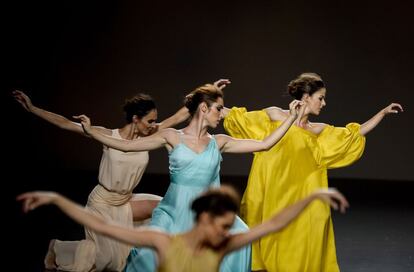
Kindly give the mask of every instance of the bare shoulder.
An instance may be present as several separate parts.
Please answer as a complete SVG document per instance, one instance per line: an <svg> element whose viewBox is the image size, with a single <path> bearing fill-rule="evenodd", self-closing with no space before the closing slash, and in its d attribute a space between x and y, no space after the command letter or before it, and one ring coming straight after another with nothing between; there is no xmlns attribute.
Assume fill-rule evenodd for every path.
<svg viewBox="0 0 414 272"><path fill-rule="evenodd" d="M158 131L158 132L152 135L152 137L157 137L157 135L158 135L163 138L166 142L166 146L167 150L171 151L173 147L175 147L180 141L180 135L179 137L180 130L179 130L172 128L165 128Z"/></svg>
<svg viewBox="0 0 414 272"><path fill-rule="evenodd" d="M268 115L271 120L274 121L281 121L287 118L288 116L288 111L278 107L273 106L265 109L265 111Z"/></svg>
<svg viewBox="0 0 414 272"><path fill-rule="evenodd" d="M172 240L173 237L170 235L161 231L156 231L155 229L152 234L152 238L154 247L158 253L159 261L161 263L163 263L166 257L167 251L171 244Z"/></svg>
<svg viewBox="0 0 414 272"><path fill-rule="evenodd" d="M234 139L230 136L225 134L217 134L213 136L216 140L217 145L220 150L224 147L226 143Z"/></svg>
<svg viewBox="0 0 414 272"><path fill-rule="evenodd" d="M328 127L328 124L322 123L311 123L311 125L310 129L313 133L318 135L324 130L327 125Z"/></svg>

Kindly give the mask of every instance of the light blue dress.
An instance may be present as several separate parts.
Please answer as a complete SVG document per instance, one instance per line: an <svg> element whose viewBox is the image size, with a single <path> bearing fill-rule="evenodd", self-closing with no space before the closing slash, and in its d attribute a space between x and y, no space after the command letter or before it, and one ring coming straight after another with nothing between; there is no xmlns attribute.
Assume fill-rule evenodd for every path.
<svg viewBox="0 0 414 272"><path fill-rule="evenodd" d="M187 231L192 228L194 221L194 215L190 208L193 199L209 187L220 185L220 163L222 159L221 154L218 148L215 138L212 136L210 141L203 152L197 153L185 145L182 140L169 154L170 185L164 197L157 207L153 211L151 222L148 226L173 234ZM130 253L125 270L127 272L152 272L156 271L156 257L154 251L147 248L133 248ZM250 267L251 257L251 248L250 245L241 249L226 256L223 261L220 267L220 272L246 272L251 271ZM247 225L237 216L231 230L232 233L242 232L248 230Z"/></svg>

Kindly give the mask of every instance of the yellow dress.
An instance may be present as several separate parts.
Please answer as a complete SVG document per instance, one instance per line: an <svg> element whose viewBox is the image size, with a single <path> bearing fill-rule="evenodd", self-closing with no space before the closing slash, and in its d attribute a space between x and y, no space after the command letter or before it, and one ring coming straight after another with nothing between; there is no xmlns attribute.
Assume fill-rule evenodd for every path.
<svg viewBox="0 0 414 272"><path fill-rule="evenodd" d="M191 249L190 250L181 236L177 235L172 238L172 241L167 251L165 260L162 265L159 265L158 272L218 272L220 263L220 257L217 253L210 249L204 250L198 254L194 254Z"/></svg>
<svg viewBox="0 0 414 272"><path fill-rule="evenodd" d="M268 151L255 153L246 189L241 203L241 214L248 226L252 227L263 222L282 209L308 195L317 188L328 187L327 169L346 166L358 160L363 153L365 145L365 137L359 134L360 125L356 123L350 123L345 128L341 127L326 126L320 134L316 135L297 126L292 126L280 142ZM332 272L339 271L336 256L336 251L332 223L329 206L319 201L315 201L293 222L286 228L280 232L265 237L252 245L252 270L265 270L273 272ZM249 138L261 140L270 134L281 122L272 122L264 110L247 112L245 108L232 108L224 122L225 129L232 136L238 138Z"/></svg>

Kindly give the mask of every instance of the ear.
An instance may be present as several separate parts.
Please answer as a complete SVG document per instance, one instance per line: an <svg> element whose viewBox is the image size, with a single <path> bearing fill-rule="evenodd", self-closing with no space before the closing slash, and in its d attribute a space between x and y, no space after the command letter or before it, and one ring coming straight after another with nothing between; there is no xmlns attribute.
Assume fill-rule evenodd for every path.
<svg viewBox="0 0 414 272"><path fill-rule="evenodd" d="M304 93L302 96L301 101L307 101L310 96L308 93Z"/></svg>
<svg viewBox="0 0 414 272"><path fill-rule="evenodd" d="M205 113L206 112L207 112L209 107L208 106L205 102L201 102L199 107L201 112Z"/></svg>
<svg viewBox="0 0 414 272"><path fill-rule="evenodd" d="M132 118L132 122L136 124L137 123L141 120L137 115L133 115Z"/></svg>
<svg viewBox="0 0 414 272"><path fill-rule="evenodd" d="M199 220L198 221L199 223L208 224L212 222L214 218L213 217L210 213L206 212L202 212L199 216Z"/></svg>

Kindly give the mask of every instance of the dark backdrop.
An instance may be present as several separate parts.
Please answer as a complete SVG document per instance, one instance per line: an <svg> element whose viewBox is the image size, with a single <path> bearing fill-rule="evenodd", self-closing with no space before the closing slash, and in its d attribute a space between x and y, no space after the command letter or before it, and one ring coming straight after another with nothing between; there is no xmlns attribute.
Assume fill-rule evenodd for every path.
<svg viewBox="0 0 414 272"><path fill-rule="evenodd" d="M409 130L411 118L413 63L413 22L410 15L414 4L404 1L381 1L262 1L246 4L229 1L201 3L175 1L167 3L144 1L56 1L52 3L16 1L7 13L5 44L9 50L4 51L7 67L4 93L18 88L28 93L36 105L69 116L81 113L90 115L94 123L110 127L120 127L124 122L121 106L125 98L141 91L150 93L157 101L160 120L167 117L180 107L184 95L198 85L221 78L230 78L233 83L226 90L226 106L245 106L249 109L259 109L274 105L286 108L291 98L284 95L286 84L298 74L307 70L321 73L327 85L327 106L317 120L340 126L352 121L363 122L391 102L401 102L407 111L398 116L389 116L368 136L367 149L362 159L356 164L343 170L332 171L330 176L377 179L414 180L413 172L408 170L414 163L411 155L414 151ZM95 170L99 162L100 145L61 131L25 113L16 105L12 105L6 118L13 123L13 134L9 144L18 146L26 156L17 155L16 160L22 165L34 164L42 168L49 166ZM249 172L250 155L225 156L222 174L245 175ZM148 169L149 173L167 173L166 151L160 150L151 154L152 159Z"/></svg>
<svg viewBox="0 0 414 272"><path fill-rule="evenodd" d="M406 111L396 116L389 116L368 136L365 154L356 164L346 168L331 171L330 176L346 184L356 184L355 189L347 192L362 195L378 185L375 181L383 180L380 197L409 197L407 189L398 186L414 180L412 168L414 164L411 129L413 97L413 3L409 1L251 1L247 4L236 1L16 1L4 5L1 16L3 57L2 101L7 105L2 108L3 125L4 173L3 185L9 189L2 200L7 202L6 217L11 210L12 223L5 225L19 236L11 252L16 255L21 254L21 245L28 241L40 248L36 253L41 260L47 241L44 237L33 237L33 231L27 230L34 217L48 222L48 238L64 233L62 226L75 226L69 220L47 212L22 218L17 205L10 206L17 193L34 189L57 190L82 203L95 183L102 145L89 139L62 131L25 112L9 95L14 88L25 91L37 106L68 116L83 113L88 114L94 123L110 127L118 127L124 124L121 106L125 98L139 91L149 93L156 99L160 120L169 116L179 108L185 94L197 86L221 78L230 78L233 82L225 91L225 106L245 106L249 109L259 109L273 105L286 108L291 99L284 94L286 84L299 73L309 71L320 73L327 84L327 106L316 121L342 126L351 121L364 122L391 102L401 102ZM168 183L168 166L166 150L151 152L147 174L139 191L163 193ZM252 155L225 155L221 170L225 181L241 181L238 189L243 190ZM60 239L70 239L72 234L68 234ZM221 127L213 133L224 132ZM373 182L361 183L365 179Z"/></svg>

